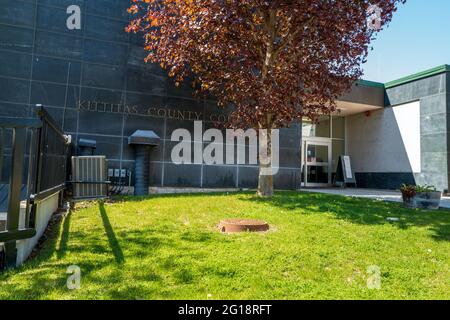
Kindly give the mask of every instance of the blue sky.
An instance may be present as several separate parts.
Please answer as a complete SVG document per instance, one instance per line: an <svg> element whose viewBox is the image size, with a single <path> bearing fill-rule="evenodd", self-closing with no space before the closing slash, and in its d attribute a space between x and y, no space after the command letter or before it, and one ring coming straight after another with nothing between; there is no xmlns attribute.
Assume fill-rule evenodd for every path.
<svg viewBox="0 0 450 320"><path fill-rule="evenodd" d="M374 50L369 53L368 62L362 66L365 72L362 79L381 82L387 82L441 65L450 63L450 0L407 0L406 4L400 6L389 26L379 33L376 40L372 44Z"/></svg>

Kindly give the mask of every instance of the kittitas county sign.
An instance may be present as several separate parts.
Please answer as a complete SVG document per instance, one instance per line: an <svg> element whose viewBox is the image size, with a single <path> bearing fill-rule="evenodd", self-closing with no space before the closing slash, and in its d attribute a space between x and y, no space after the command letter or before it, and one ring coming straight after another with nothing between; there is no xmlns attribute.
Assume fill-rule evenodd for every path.
<svg viewBox="0 0 450 320"><path fill-rule="evenodd" d="M142 107L134 105L130 105L116 104L97 101L78 101L78 109L81 111L85 111L105 113L112 113L136 115L147 116L180 120L197 121L201 121L203 120L215 122L227 122L227 116L222 114L211 114L208 119L203 119L203 111L190 111L177 109L173 109L166 107Z"/></svg>

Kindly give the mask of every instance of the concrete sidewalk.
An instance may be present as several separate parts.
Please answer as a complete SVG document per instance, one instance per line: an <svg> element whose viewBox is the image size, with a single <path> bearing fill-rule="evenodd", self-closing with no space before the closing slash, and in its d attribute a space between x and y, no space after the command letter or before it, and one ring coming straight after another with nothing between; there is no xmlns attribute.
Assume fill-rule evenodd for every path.
<svg viewBox="0 0 450 320"><path fill-rule="evenodd" d="M399 191L382 190L364 189L358 189L344 188L346 189L338 188L316 188L312 189L301 189L301 191L328 194L335 195L339 195L351 197L365 198L377 200L381 201L398 202L402 202L402 197ZM443 197L441 203L441 207L450 209L450 197Z"/></svg>

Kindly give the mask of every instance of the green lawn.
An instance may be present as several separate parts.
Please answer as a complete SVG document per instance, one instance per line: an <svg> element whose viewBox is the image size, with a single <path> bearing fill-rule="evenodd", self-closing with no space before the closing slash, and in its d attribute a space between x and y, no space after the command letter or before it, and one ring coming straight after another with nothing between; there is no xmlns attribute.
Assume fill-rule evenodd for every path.
<svg viewBox="0 0 450 320"><path fill-rule="evenodd" d="M88 207L74 211L54 229L38 257L19 269L0 274L0 299L283 299L450 299L450 211L429 212L409 210L395 204L325 195L286 192L277 194L272 200L262 200L248 193L208 195L186 195L120 199L113 203L93 203ZM265 219L274 227L270 232L261 234L220 234L215 227L220 219L232 217ZM67 268L77 264L81 269L81 289L71 291L66 288ZM368 269L378 265L381 269L381 290L372 290L367 287ZM392 223L387 221L386 217L399 217L401 221Z"/></svg>

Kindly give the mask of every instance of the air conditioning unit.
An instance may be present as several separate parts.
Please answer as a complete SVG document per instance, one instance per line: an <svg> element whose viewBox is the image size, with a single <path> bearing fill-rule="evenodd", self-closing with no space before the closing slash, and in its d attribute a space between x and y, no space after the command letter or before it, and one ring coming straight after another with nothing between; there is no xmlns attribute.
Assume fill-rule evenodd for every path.
<svg viewBox="0 0 450 320"><path fill-rule="evenodd" d="M108 185L109 183L107 175L107 162L105 156L82 156L80 157L72 157L72 174L73 196L73 200L88 200L104 198L108 197Z"/></svg>

